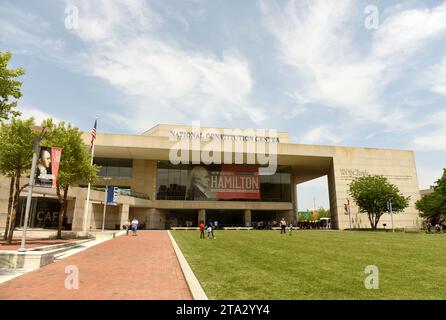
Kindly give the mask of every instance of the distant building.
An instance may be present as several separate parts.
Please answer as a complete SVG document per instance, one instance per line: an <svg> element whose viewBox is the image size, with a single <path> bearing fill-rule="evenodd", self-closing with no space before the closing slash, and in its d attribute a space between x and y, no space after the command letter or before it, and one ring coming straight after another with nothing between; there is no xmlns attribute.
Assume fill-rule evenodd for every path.
<svg viewBox="0 0 446 320"><path fill-rule="evenodd" d="M420 190L420 194L422 198L423 197L428 194L432 193L434 190L434 186L430 186L430 188L428 189L424 189Z"/></svg>

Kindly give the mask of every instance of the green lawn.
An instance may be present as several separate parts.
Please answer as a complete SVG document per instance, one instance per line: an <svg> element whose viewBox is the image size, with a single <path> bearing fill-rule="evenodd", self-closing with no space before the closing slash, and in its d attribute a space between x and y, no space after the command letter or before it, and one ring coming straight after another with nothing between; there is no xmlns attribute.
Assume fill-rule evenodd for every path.
<svg viewBox="0 0 446 320"><path fill-rule="evenodd" d="M279 231L224 231L216 230L216 240L199 239L199 231L172 231L174 237L209 298L214 299L446 299L446 234L405 233L330 231L293 231L293 236L281 235ZM379 289L366 289L363 282L368 275L364 272L366 265L376 265L379 270Z"/></svg>

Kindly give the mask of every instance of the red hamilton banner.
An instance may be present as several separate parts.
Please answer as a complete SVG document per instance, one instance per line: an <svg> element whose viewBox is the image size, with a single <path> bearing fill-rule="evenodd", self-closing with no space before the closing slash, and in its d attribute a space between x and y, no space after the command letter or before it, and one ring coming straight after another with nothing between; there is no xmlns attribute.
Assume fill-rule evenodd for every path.
<svg viewBox="0 0 446 320"><path fill-rule="evenodd" d="M61 157L62 149L55 147L41 147L38 162L36 167L35 186L41 187L54 188L56 187L57 178Z"/></svg>
<svg viewBox="0 0 446 320"><path fill-rule="evenodd" d="M260 184L258 172L258 168L253 166L249 167L233 165L223 165L220 172L212 172L211 177L210 186L211 192L215 194L215 199L260 199Z"/></svg>
<svg viewBox="0 0 446 320"><path fill-rule="evenodd" d="M52 181L52 188L55 188L56 186L57 179L59 167L60 162L61 158L62 149L57 147L53 147L51 148L52 162L52 171L54 178Z"/></svg>

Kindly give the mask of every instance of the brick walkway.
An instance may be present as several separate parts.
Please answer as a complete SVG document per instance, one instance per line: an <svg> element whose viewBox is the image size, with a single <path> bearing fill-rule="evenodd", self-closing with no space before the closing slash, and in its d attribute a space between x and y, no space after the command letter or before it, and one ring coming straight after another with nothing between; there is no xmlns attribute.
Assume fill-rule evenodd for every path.
<svg viewBox="0 0 446 320"><path fill-rule="evenodd" d="M174 251L166 231L139 231L137 236L128 236L124 235L105 242L79 253L4 283L0 285L0 300L9 299L164 299L174 300L183 299L192 299ZM79 271L79 289L65 289L65 281L68 276L65 272L65 268L70 265L77 266Z"/></svg>

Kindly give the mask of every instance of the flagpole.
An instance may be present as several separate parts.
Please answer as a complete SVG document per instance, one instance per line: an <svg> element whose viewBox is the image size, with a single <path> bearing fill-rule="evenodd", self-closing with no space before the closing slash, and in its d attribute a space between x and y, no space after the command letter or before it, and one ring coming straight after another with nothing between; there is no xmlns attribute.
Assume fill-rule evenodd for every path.
<svg viewBox="0 0 446 320"><path fill-rule="evenodd" d="M87 219L88 217L90 197L91 184L89 181L87 191L87 196L84 208L83 230L83 232L87 233ZM91 162L90 164L92 167L93 163L95 146L94 140L91 149ZM95 122L96 122L98 118L97 116Z"/></svg>

